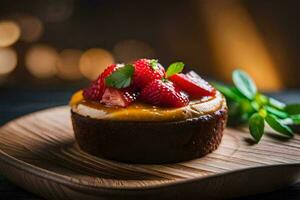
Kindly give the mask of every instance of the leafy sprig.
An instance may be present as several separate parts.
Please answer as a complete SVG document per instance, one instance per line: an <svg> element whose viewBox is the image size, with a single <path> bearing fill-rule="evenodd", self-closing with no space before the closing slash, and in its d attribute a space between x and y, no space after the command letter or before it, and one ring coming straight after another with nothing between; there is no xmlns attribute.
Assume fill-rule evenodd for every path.
<svg viewBox="0 0 300 200"><path fill-rule="evenodd" d="M263 135L265 131L265 124L267 124L276 132L284 136L289 138L293 136L293 130L289 127L292 125L300 125L300 104L291 104L287 105L273 98L267 96L258 92L255 83L251 77L245 72L241 70L235 70L232 75L234 86L228 86L220 84L212 84L226 97L229 109L229 122L232 124L248 123L251 136L252 136L257 143L259 142Z"/></svg>
<svg viewBox="0 0 300 200"><path fill-rule="evenodd" d="M123 67L119 68L105 79L105 84L108 86L113 87L119 89L128 87L131 83L133 74L134 74L134 66L130 64L127 64Z"/></svg>
<svg viewBox="0 0 300 200"><path fill-rule="evenodd" d="M176 62L171 64L170 65L167 69L166 74L167 79L168 78L171 77L171 76L176 74L182 72L183 69L185 64L182 62Z"/></svg>

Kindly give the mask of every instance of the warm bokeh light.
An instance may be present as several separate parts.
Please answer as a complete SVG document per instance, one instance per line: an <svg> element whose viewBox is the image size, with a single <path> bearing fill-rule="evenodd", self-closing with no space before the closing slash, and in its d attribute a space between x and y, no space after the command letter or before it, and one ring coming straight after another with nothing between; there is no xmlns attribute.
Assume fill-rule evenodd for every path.
<svg viewBox="0 0 300 200"><path fill-rule="evenodd" d="M54 76L56 73L56 65L58 57L58 53L57 52L54 48L47 45L39 44L40 45L36 45L29 49L27 53L26 52L25 60L26 66L30 73L36 77L41 78L46 78Z"/></svg>
<svg viewBox="0 0 300 200"><path fill-rule="evenodd" d="M240 2L231 0L225 1L212 0L210 1L205 1L205 4L201 4L201 6L208 31L213 54L218 65L219 66L216 72L220 79L225 79L230 82L231 77L231 73L236 67L246 70L255 80L259 88L267 90L279 89L282 85L278 70L274 63L262 37L247 11Z"/></svg>
<svg viewBox="0 0 300 200"><path fill-rule="evenodd" d="M17 23L16 23L12 21L0 21L0 47L5 47L9 46L13 44L19 39L20 35L20 28Z"/></svg>
<svg viewBox="0 0 300 200"><path fill-rule="evenodd" d="M113 51L116 59L118 62L122 62L126 63L131 62L139 58L154 58L155 56L155 54L154 49L144 42L137 40L123 40L125 41L120 41L120 42L116 44Z"/></svg>
<svg viewBox="0 0 300 200"><path fill-rule="evenodd" d="M83 75L89 79L93 80L97 78L103 71L107 66L114 63L114 59L112 54L106 50L99 48L93 48L84 52L80 59L80 70Z"/></svg>
<svg viewBox="0 0 300 200"><path fill-rule="evenodd" d="M67 50L63 50L60 54L57 63L57 74L60 78L68 80L77 80L83 77L79 69L79 61L82 54L82 51L74 49L65 49Z"/></svg>
<svg viewBox="0 0 300 200"><path fill-rule="evenodd" d="M13 71L15 68L17 64L17 55L14 49L10 48L0 48L0 76L3 75L5 75Z"/></svg>
<svg viewBox="0 0 300 200"><path fill-rule="evenodd" d="M42 21L39 18L32 16L24 14L16 14L14 17L14 18L19 25L21 30L21 40L28 42L32 42L36 41L42 36L44 29Z"/></svg>

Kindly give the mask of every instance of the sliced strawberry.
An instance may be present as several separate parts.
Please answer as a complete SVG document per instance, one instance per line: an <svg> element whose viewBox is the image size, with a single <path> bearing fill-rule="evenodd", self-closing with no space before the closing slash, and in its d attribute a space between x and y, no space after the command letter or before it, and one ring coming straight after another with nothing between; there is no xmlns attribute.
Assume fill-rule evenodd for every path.
<svg viewBox="0 0 300 200"><path fill-rule="evenodd" d="M113 106L126 107L131 103L136 100L137 94L133 90L129 89L123 89L121 90L113 88L106 88L100 102L108 106Z"/></svg>
<svg viewBox="0 0 300 200"><path fill-rule="evenodd" d="M183 73L176 74L168 78L170 80L176 84L180 89L188 93L191 97L196 98L200 98L204 96L214 96L216 92L216 89L214 88L208 83L203 79L196 73L194 71L190 71L190 72L186 74L181 74Z"/></svg>
<svg viewBox="0 0 300 200"><path fill-rule="evenodd" d="M155 79L157 80L154 80L150 83L141 91L140 98L144 101L152 105L158 106L169 107L181 107L186 106L189 102L188 96L173 84L172 82L168 81L164 81L160 79Z"/></svg>
<svg viewBox="0 0 300 200"><path fill-rule="evenodd" d="M117 69L118 67L120 67L115 64L108 66L104 71L96 80L92 82L88 88L84 89L83 94L84 98L88 100L95 101L100 101L103 95L104 91L106 87L105 86L104 79Z"/></svg>
<svg viewBox="0 0 300 200"><path fill-rule="evenodd" d="M141 89L143 88L149 83L156 79L163 79L161 78L165 77L165 71L163 67L156 61L158 60L143 59L139 59L133 63L135 70L133 80L133 84L136 88Z"/></svg>

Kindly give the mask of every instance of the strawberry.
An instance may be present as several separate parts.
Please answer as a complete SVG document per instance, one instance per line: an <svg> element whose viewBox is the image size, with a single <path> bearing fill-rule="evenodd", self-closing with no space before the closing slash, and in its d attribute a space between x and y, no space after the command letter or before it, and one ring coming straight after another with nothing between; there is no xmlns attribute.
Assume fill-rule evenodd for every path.
<svg viewBox="0 0 300 200"><path fill-rule="evenodd" d="M177 107L181 107L186 106L189 102L188 96L178 88L171 82L166 80L156 79L150 83L141 91L140 98L146 102L156 106Z"/></svg>
<svg viewBox="0 0 300 200"><path fill-rule="evenodd" d="M190 73L184 74L181 73L173 75L168 79L170 80L176 84L180 89L188 93L191 97L196 98L200 98L204 96L214 96L216 92L216 89L211 86L211 85L201 78L198 74L193 71L188 72Z"/></svg>
<svg viewBox="0 0 300 200"><path fill-rule="evenodd" d="M83 94L84 98L88 100L95 101L100 101L104 93L105 87L104 79L117 69L118 67L120 67L115 64L108 66L96 80L92 82L88 88L84 89Z"/></svg>
<svg viewBox="0 0 300 200"><path fill-rule="evenodd" d="M143 88L149 83L156 79L161 79L165 77L165 71L163 67L156 61L158 60L144 59L141 59L137 60L133 63L135 72L134 70L133 84L137 89L141 89Z"/></svg>
<svg viewBox="0 0 300 200"><path fill-rule="evenodd" d="M109 87L105 89L104 93L100 102L108 106L113 106L126 107L131 103L136 100L137 94L138 93L135 93L133 89L127 88L121 90L113 88L109 88Z"/></svg>

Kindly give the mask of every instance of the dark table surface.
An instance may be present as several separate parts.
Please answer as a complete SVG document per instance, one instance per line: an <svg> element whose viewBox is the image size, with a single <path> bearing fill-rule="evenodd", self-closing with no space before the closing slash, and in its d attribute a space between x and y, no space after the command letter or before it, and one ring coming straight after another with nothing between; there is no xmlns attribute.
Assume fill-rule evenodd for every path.
<svg viewBox="0 0 300 200"><path fill-rule="evenodd" d="M55 106L67 104L69 98L72 93L72 90L60 90L56 89L38 90L26 89L4 88L0 88L0 125L2 125L8 121L25 114L35 111ZM36 196L16 186L0 175L0 199L32 200L41 200L42 198ZM271 193L259 194L253 196L241 198L239 199L254 200L275 200L279 199L300 200L300 182L296 184ZM291 90L270 94L277 98L286 102L300 102L300 90Z"/></svg>

